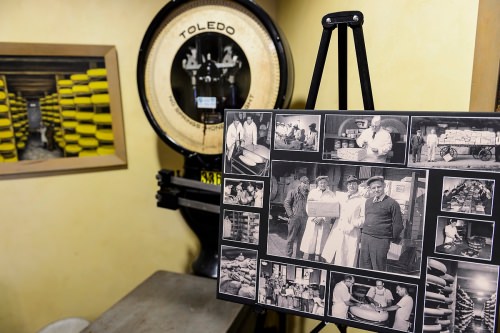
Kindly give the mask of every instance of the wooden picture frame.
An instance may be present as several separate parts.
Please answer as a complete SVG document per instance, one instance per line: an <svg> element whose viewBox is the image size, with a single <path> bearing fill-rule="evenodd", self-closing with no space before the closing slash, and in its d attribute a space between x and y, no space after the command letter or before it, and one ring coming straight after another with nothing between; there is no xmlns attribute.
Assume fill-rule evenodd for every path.
<svg viewBox="0 0 500 333"><path fill-rule="evenodd" d="M121 100L117 53L114 46L103 45L34 44L26 43L0 43L0 93L4 98L0 99L1 111L0 138L0 178L82 171L95 171L99 169L122 168L127 166L127 162ZM47 149L47 155L26 157L26 149L31 149L29 140L33 138L40 139L37 148L49 147L42 139L49 127L54 135L50 147L57 151Z"/></svg>

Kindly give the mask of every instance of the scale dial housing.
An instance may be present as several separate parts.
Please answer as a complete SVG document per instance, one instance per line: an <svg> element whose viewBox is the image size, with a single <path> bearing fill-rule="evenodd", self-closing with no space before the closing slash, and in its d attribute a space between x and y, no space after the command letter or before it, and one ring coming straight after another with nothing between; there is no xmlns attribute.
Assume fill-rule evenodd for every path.
<svg viewBox="0 0 500 333"><path fill-rule="evenodd" d="M190 1L171 1L159 12L150 25L143 40L139 54L137 73L139 93L144 111L153 128L162 140L183 154L220 155L223 151L223 109L268 109L288 107L293 89L293 65L288 45L268 15L256 4L247 0L194 0Z"/></svg>

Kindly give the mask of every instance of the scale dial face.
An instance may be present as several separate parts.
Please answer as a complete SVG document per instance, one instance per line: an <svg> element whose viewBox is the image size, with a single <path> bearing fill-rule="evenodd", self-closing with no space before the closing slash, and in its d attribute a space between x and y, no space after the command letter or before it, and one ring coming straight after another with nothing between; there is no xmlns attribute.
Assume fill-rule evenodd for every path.
<svg viewBox="0 0 500 333"><path fill-rule="evenodd" d="M280 38L274 38L259 18L246 7L236 1L218 0L197 0L195 1L177 1L181 5L167 5L153 21L147 32L140 50L138 72L139 90L143 106L150 122L161 139L183 153L196 153L210 155L223 154L223 109L270 109L282 106L278 103L285 99L280 95L284 66L280 60L284 56Z"/></svg>

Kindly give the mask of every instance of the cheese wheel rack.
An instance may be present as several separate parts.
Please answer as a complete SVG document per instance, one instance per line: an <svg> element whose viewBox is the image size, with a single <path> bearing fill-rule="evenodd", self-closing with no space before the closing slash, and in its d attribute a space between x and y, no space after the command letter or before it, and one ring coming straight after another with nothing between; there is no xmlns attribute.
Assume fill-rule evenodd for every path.
<svg viewBox="0 0 500 333"><path fill-rule="evenodd" d="M233 212L228 212L231 222L230 231L228 239L241 242L253 244L258 244L259 238L259 220L260 222L259 214L255 213L245 212Z"/></svg>
<svg viewBox="0 0 500 333"><path fill-rule="evenodd" d="M460 332L464 331L473 319L474 303L469 295L458 284L457 291L457 297L455 313L455 331Z"/></svg>
<svg viewBox="0 0 500 333"><path fill-rule="evenodd" d="M494 329L495 313L495 306L497 298L496 297L496 293L492 294L489 299L485 302L483 311L484 313L484 322L487 328L491 329L492 330Z"/></svg>
<svg viewBox="0 0 500 333"><path fill-rule="evenodd" d="M114 138L112 130L112 122L110 110L110 103L106 68L92 68L83 73L77 73L56 77L58 93L56 94L58 102L59 121L62 125L57 134L58 146L63 149L66 157L74 157L97 156L114 154Z"/></svg>
<svg viewBox="0 0 500 333"><path fill-rule="evenodd" d="M0 75L0 162L17 162L18 160L19 151L22 151L26 147L26 143L28 139L28 122L26 100L20 96L8 92L6 78L4 75Z"/></svg>

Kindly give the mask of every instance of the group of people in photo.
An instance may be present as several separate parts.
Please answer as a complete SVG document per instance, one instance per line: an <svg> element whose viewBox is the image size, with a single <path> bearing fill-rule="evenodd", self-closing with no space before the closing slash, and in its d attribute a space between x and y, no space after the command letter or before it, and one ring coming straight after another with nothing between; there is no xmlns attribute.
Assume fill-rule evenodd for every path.
<svg viewBox="0 0 500 333"><path fill-rule="evenodd" d="M442 197L442 210L455 210L467 213L475 213L481 215L491 215L492 211L493 193L493 189L494 185L493 182L489 181L474 179L464 179L460 183L452 187L446 188L446 183L445 185Z"/></svg>
<svg viewBox="0 0 500 333"><path fill-rule="evenodd" d="M318 151L319 144L318 140L319 136L316 123L312 123L307 126L307 128L300 128L299 122L294 123L290 122L288 123L276 122L275 148L280 149L303 150Z"/></svg>
<svg viewBox="0 0 500 333"><path fill-rule="evenodd" d="M330 263L347 267L356 267L387 272L387 260L390 242L400 242L400 236L404 228L401 209L399 203L392 198L385 194L385 182L383 176L375 176L365 180L363 190L360 186L361 181L354 175L349 175L346 179L347 192L333 191L329 189L329 176L319 176L315 179L316 187L310 190L309 178L305 176L300 177L300 183L296 188L289 191L283 203L288 219L288 230L286 250L287 256L296 258Z"/></svg>
<svg viewBox="0 0 500 333"><path fill-rule="evenodd" d="M259 303L271 305L286 309L294 310L317 315L323 316L325 309L325 288L316 284L298 283L296 281L288 280L280 273L276 274L262 274L259 285Z"/></svg>
<svg viewBox="0 0 500 333"><path fill-rule="evenodd" d="M388 327L405 332L410 328L411 323L410 319L414 308L414 299L409 293L408 287L403 284L394 284L395 288L391 288L395 291L396 297L390 289L386 287L384 281L380 280L376 280L374 285L370 286L366 292L366 286L356 285L356 281L354 275L346 275L333 286L331 301L331 316L342 319L349 319L375 322L379 325ZM394 313L392 316L388 313Z"/></svg>
<svg viewBox="0 0 500 333"><path fill-rule="evenodd" d="M229 120L226 132L226 170L231 172L230 163L232 158L236 157L240 152L240 147L247 147L259 145L269 147L271 131L270 126L270 116L264 116L263 114L259 117L249 113L242 115L243 119L241 119L238 113L228 115Z"/></svg>
<svg viewBox="0 0 500 333"><path fill-rule="evenodd" d="M224 203L228 204L248 206L261 207L263 206L263 182L245 181L231 180L226 180L224 187Z"/></svg>

